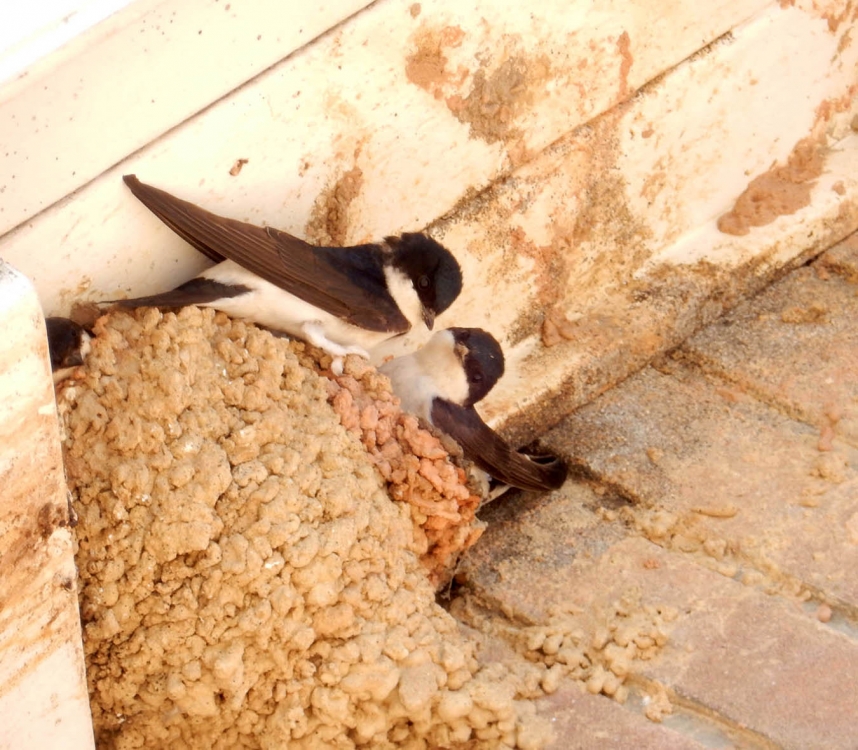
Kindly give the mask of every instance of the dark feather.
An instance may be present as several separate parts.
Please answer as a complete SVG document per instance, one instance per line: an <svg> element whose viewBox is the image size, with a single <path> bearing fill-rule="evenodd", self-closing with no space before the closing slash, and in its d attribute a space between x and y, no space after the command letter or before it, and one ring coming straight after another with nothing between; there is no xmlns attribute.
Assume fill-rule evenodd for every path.
<svg viewBox="0 0 858 750"><path fill-rule="evenodd" d="M204 278L194 278L171 291L159 294L123 300L113 300L112 302L122 307L142 307L147 306L156 307L179 308L191 305L204 305L220 299L236 297L251 291L247 286L239 285L229 285Z"/></svg>
<svg viewBox="0 0 858 750"><path fill-rule="evenodd" d="M51 367L52 371L70 367L82 365L83 361L81 350L82 339L86 332L83 327L67 318L57 317L47 317L46 322L47 337Z"/></svg>
<svg viewBox="0 0 858 750"><path fill-rule="evenodd" d="M431 413L432 423L459 443L467 457L492 476L514 487L532 491L552 490L561 487L567 477L567 468L561 459L551 456L529 456L515 450L490 428L486 425L473 407L460 406L437 397L433 402Z"/></svg>
<svg viewBox="0 0 858 750"><path fill-rule="evenodd" d="M218 261L229 259L251 272L303 300L361 328L378 332L405 333L411 326L388 292L382 264L383 252L379 245L363 245L347 248L316 247L280 230L265 228L219 216L139 181L133 174L122 177L137 198L176 233L209 258Z"/></svg>

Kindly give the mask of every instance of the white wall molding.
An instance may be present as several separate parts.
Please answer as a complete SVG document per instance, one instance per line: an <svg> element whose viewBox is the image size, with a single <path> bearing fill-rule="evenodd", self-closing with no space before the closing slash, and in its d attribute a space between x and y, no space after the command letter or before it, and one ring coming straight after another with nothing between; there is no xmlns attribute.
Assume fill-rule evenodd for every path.
<svg viewBox="0 0 858 750"><path fill-rule="evenodd" d="M35 292L26 278L0 260L0 312L4 333L0 343L0 554L0 714L0 746L7 748L48 748L80 750L94 747L77 599L77 579L69 524L67 493L59 439L59 429L43 319Z"/></svg>

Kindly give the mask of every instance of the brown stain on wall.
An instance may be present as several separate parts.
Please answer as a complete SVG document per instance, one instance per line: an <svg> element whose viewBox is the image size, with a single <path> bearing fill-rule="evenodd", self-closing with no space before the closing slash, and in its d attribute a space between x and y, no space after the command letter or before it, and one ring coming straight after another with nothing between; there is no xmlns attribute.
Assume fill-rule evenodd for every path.
<svg viewBox="0 0 858 750"><path fill-rule="evenodd" d="M552 327L565 318L569 307L587 305L586 294L592 290L616 288L627 283L632 273L650 254L647 241L651 236L650 228L630 210L628 203L628 184L616 168L621 155L618 130L623 120L625 108L619 107L578 130L555 146L558 162L567 161L571 152L577 153L576 166L570 170L571 181L562 187L570 192L569 201L559 201L549 220L552 241L546 246L537 245L519 229L514 229L504 241L510 248L509 256L515 264L521 254L535 261L527 275L534 280L534 302L521 312L510 328L508 338L512 345L542 330L544 342L557 343ZM519 185L519 192L528 196L514 213L524 213L542 190L555 190L564 181L556 176L537 174L532 177L528 186Z"/></svg>
<svg viewBox="0 0 858 750"><path fill-rule="evenodd" d="M782 215L789 215L809 205L812 189L816 180L823 172L827 152L826 129L830 127L835 115L849 111L854 101L858 86L852 85L843 95L824 100L817 106L815 121L810 135L798 142L784 165L774 165L766 172L754 178L729 212L720 217L717 224L719 230L723 233L740 236L747 235L751 228L767 225Z"/></svg>
<svg viewBox="0 0 858 750"><path fill-rule="evenodd" d="M487 261L484 283L500 288L526 280L533 302L521 310L508 329L504 344L510 346L539 333L546 319L561 320L572 310L590 308L590 292L627 285L633 270L648 258L651 251L647 243L652 234L649 226L628 207L628 185L617 169L621 153L619 130L625 118L626 106L617 107L586 126L580 127L548 148L539 160L543 167L512 176L461 202L448 214L433 225L443 238L446 225L480 223L480 237L469 245L469 253ZM551 236L548 243L536 243L523 227L531 221L518 222L517 217L527 217L532 207L541 202L546 191L561 192L566 198L551 200L554 207L550 215L542 219Z"/></svg>
<svg viewBox="0 0 858 750"><path fill-rule="evenodd" d="M446 98L447 107L459 121L470 126L470 136L492 143L520 137L522 131L514 126L514 121L524 110L533 105L537 93L551 76L551 65L547 54L531 57L515 52L509 53L505 52L497 66L482 65L474 74L470 91L466 97L456 95Z"/></svg>
<svg viewBox="0 0 858 750"><path fill-rule="evenodd" d="M554 235L548 245L538 245L530 239L520 227L515 227L509 233L509 245L514 257L524 256L534 262L529 275L533 282L535 297L534 302L521 312L510 329L509 336L510 343L514 344L530 335L541 323L544 317L544 310L549 309L561 301L570 282L571 267L566 258L569 252L568 237Z"/></svg>
<svg viewBox="0 0 858 750"><path fill-rule="evenodd" d="M461 122L469 126L471 136L488 142L511 141L516 151L510 158L517 164L529 157L522 144L516 143L522 132L513 123L544 91L544 84L552 75L550 60L547 54L529 55L521 52L522 42L518 37L506 35L476 55L477 65L475 71L461 65L453 70L446 51L460 46L466 34L458 25L435 28L424 26L414 34L415 51L406 58L405 75L410 82L431 94L436 99L444 101L452 114ZM464 88L469 78L470 84L466 94Z"/></svg>
<svg viewBox="0 0 858 750"><path fill-rule="evenodd" d="M587 161L584 171L584 185L577 191L578 207L572 219L571 244L576 247L586 247L590 262L587 272L589 285L612 287L627 280L631 270L639 266L650 252L645 243L651 236L651 229L630 210L628 203L628 183L616 167L622 155L618 130L624 119L626 107L618 107L582 129Z"/></svg>
<svg viewBox="0 0 858 750"><path fill-rule="evenodd" d="M813 133L818 133L823 126L827 126L832 120L836 114L840 114L849 111L855 101L856 94L858 94L858 84L854 84L849 87L845 93L838 97L830 98L822 101L815 110L816 114Z"/></svg>
<svg viewBox="0 0 858 750"><path fill-rule="evenodd" d="M0 472L0 482L6 503L0 508L0 640L3 659L15 666L14 673L0 688L0 696L10 696L47 659L80 637L77 625L77 609L72 599L74 585L59 591L62 583L70 584L64 565L64 552L70 558L71 539L66 535L54 536L55 532L68 526L68 507L54 413L40 413L41 406L54 396L46 370L42 392L28 394L14 404L11 422L17 426L13 452L4 455ZM20 355L37 360L47 368L46 343L40 342Z"/></svg>
<svg viewBox="0 0 858 750"><path fill-rule="evenodd" d="M838 44L837 51L838 55L843 53L845 49L846 49L851 45L852 41L851 35L852 27L846 29L839 39Z"/></svg>
<svg viewBox="0 0 858 750"><path fill-rule="evenodd" d="M583 190L579 192L579 209L574 219L572 237L574 244L579 245L586 243L603 245L610 244L625 248L635 243L641 234L646 234L639 220L633 215L628 207L626 194L627 182L613 167L617 156L615 150L617 143L615 134L611 133L608 139L593 138L593 149L589 155L590 165Z"/></svg>
<svg viewBox="0 0 858 750"><path fill-rule="evenodd" d="M821 15L827 22L829 31L833 34L836 33L839 28L844 21L848 21L850 18L855 19L858 8L854 7L852 0L848 1L839 12L835 12L829 9Z"/></svg>
<svg viewBox="0 0 858 750"><path fill-rule="evenodd" d="M738 198L733 208L718 219L717 225L719 230L724 233L738 236L747 235L751 228L767 225L779 217L792 214L809 205L813 181L822 174L824 163L824 139L810 137L801 140L796 144L785 165L779 166L774 165L767 171L753 179L746 189Z"/></svg>
<svg viewBox="0 0 858 750"><path fill-rule="evenodd" d="M68 524L68 507L48 502L42 505L39 510L37 516L37 525L39 534L42 539L48 539L57 528L66 527Z"/></svg>
<svg viewBox="0 0 858 750"><path fill-rule="evenodd" d="M620 73L620 81L619 98L623 99L629 94L628 76L634 60L630 48L630 37L627 31L623 31L617 41L617 49L621 58Z"/></svg>
<svg viewBox="0 0 858 750"><path fill-rule="evenodd" d="M629 209L627 193L628 184L615 167L620 156L617 128L622 119L622 113L610 114L594 122L592 128L586 128L586 165L583 170L584 182L577 192L578 204L575 214L555 223L555 246L570 267L564 279L557 277L564 287L557 290L554 304L546 308L541 330L542 343L550 347L565 339L570 340L578 338L581 332L579 323L568 320L565 308L572 300L569 294L569 284L591 290L616 288L627 283L633 270L644 261L649 252L646 242L651 236L651 229ZM612 314L599 318L597 329L615 332L626 328L626 320L615 320L616 316Z"/></svg>
<svg viewBox="0 0 858 750"><path fill-rule="evenodd" d="M415 33L413 39L416 45L416 50L406 58L405 74L409 82L432 94L437 99L442 98L445 85L467 76L468 70L452 71L448 70L448 59L445 52L446 49L458 47L464 38L465 32L458 26L447 26L439 28L423 27Z"/></svg>

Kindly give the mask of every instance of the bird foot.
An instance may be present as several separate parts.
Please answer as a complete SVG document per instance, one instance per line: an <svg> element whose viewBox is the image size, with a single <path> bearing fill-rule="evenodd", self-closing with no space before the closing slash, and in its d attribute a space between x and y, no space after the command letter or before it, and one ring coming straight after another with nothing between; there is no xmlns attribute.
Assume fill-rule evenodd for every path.
<svg viewBox="0 0 858 750"><path fill-rule="evenodd" d="M355 354L369 360L369 353L363 348L359 346L343 346L328 339L320 323L304 323L303 328L304 336L309 343L327 352L334 358L330 369L338 376L343 374L344 358L350 354Z"/></svg>

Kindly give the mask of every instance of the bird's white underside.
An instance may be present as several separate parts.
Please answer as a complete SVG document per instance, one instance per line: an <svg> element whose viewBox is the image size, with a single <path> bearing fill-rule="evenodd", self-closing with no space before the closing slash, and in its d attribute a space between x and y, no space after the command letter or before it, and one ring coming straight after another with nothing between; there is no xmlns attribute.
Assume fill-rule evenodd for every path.
<svg viewBox="0 0 858 750"><path fill-rule="evenodd" d="M436 332L424 347L415 352L394 359L380 366L379 370L390 378L393 390L400 399L403 410L413 413L429 422L433 400L438 397L457 404L463 404L469 395L469 387L462 363L455 352L455 342L452 332L444 330Z"/></svg>
<svg viewBox="0 0 858 750"><path fill-rule="evenodd" d="M247 286L251 291L236 297L222 299L210 305L233 317L249 319L259 324L288 334L299 339L309 341L337 357L342 357L349 353L368 354L376 346L391 337L391 333L370 331L353 325L304 301L292 294L250 272L234 262L227 260L203 272L200 276L225 284ZM423 326L421 304L410 280L398 271L388 268L385 272L391 294L412 326Z"/></svg>

